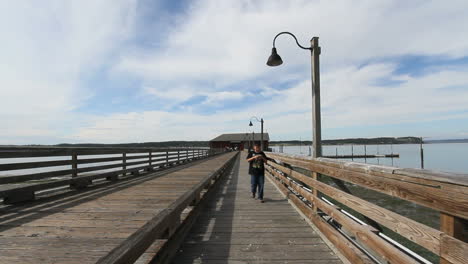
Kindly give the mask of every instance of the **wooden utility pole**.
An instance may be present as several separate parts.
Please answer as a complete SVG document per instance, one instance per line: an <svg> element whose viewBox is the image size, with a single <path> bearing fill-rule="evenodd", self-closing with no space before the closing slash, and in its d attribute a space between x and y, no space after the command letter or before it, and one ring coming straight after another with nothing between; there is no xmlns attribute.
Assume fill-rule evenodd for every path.
<svg viewBox="0 0 468 264"><path fill-rule="evenodd" d="M318 37L313 37L311 41L312 69L312 104L313 136L312 134L313 142L313 158L322 157L321 130L320 92L320 78L319 57L321 50Z"/></svg>
<svg viewBox="0 0 468 264"><path fill-rule="evenodd" d="M315 158L322 156L321 139L321 122L320 99L320 76L319 61L320 49L319 44L318 37L313 37L311 41L311 53L312 89L312 111L313 131L312 135L313 145L313 153L312 157ZM312 177L314 180L318 180L319 176L316 172L312 172ZM313 188L313 195L318 198L318 192L316 188ZM314 203L313 208L314 212L317 212L317 205Z"/></svg>
<svg viewBox="0 0 468 264"><path fill-rule="evenodd" d="M261 151L264 151L264 145L263 130L263 124L264 122L262 117L261 119Z"/></svg>

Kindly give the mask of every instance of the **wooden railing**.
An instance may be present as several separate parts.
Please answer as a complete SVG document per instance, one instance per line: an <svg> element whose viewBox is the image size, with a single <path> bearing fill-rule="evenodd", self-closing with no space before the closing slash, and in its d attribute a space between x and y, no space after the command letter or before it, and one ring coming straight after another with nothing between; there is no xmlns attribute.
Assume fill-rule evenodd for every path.
<svg viewBox="0 0 468 264"><path fill-rule="evenodd" d="M207 201L213 198L213 192L219 184L219 179L230 172L238 156L238 152L233 152L224 155L231 155L229 159L212 173L197 184L189 191L180 197L165 209L162 210L143 226L97 262L99 264L123 264L134 263L157 239L166 239L165 245L156 252L150 263L172 263L170 260L175 256L182 241L203 209ZM182 212L188 209L189 213L182 218Z"/></svg>
<svg viewBox="0 0 468 264"><path fill-rule="evenodd" d="M468 214L468 175L444 173L415 169L402 169L349 162L323 158L314 159L281 154L270 153L269 157L275 159L278 163L268 162L267 173L281 190L291 201L351 263L428 263L425 259L389 237L388 232L395 232L410 243L414 243L439 256L440 263L468 263L468 246L466 234ZM361 187L440 212L440 229L431 227L411 219L398 213L377 205L372 200L359 198L348 191L345 184ZM327 176L334 181L328 183L320 179ZM360 216L353 215L344 208L350 208Z"/></svg>
<svg viewBox="0 0 468 264"><path fill-rule="evenodd" d="M157 170L161 170L175 165L218 154L220 152L204 148L165 149L151 148L70 148L38 147L1 147L0 152L0 199L3 198L3 203L16 203L34 199L36 192L66 186L76 189L83 188L91 184L94 180L105 179L112 181L117 180L121 177Z"/></svg>

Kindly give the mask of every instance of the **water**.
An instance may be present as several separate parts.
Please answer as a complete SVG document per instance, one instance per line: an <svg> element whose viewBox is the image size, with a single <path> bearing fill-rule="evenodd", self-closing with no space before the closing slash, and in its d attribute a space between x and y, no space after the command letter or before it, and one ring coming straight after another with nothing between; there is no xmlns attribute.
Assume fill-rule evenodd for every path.
<svg viewBox="0 0 468 264"><path fill-rule="evenodd" d="M424 144L424 168L432 170L459 173L468 173L468 143L442 143L440 144ZM400 154L400 158L390 158L354 159L355 162L384 165L405 168L421 168L420 151L420 144L400 144L398 145L366 145L366 154L389 154L393 153ZM323 155L335 155L337 150L338 155L351 155L351 145L325 145L323 148ZM283 153L299 155L309 155L309 146L283 146ZM354 154L364 154L364 145L353 145L353 150ZM279 146L272 146L273 152L279 152ZM347 161L352 159L343 159Z"/></svg>

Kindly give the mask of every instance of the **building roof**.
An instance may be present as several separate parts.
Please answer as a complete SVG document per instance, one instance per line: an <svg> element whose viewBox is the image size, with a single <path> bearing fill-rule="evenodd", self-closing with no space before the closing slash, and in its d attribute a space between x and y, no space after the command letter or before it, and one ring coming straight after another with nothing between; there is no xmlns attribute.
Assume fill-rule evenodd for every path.
<svg viewBox="0 0 468 264"><path fill-rule="evenodd" d="M209 141L212 141L210 142L223 141L239 141L237 142L243 141L247 141L252 140L252 133L231 133L227 134L223 134ZM261 133L254 133L254 141L260 141L261 139ZM263 140L269 141L269 134L267 133L263 133Z"/></svg>

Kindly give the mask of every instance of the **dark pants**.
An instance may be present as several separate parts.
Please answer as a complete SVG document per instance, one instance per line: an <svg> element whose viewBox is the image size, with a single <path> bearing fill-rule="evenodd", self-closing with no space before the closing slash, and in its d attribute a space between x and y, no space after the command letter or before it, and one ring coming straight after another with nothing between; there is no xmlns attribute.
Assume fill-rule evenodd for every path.
<svg viewBox="0 0 468 264"><path fill-rule="evenodd" d="M253 194L257 193L257 186L258 188L258 197L259 199L263 199L264 187L264 175L251 175L251 190Z"/></svg>

